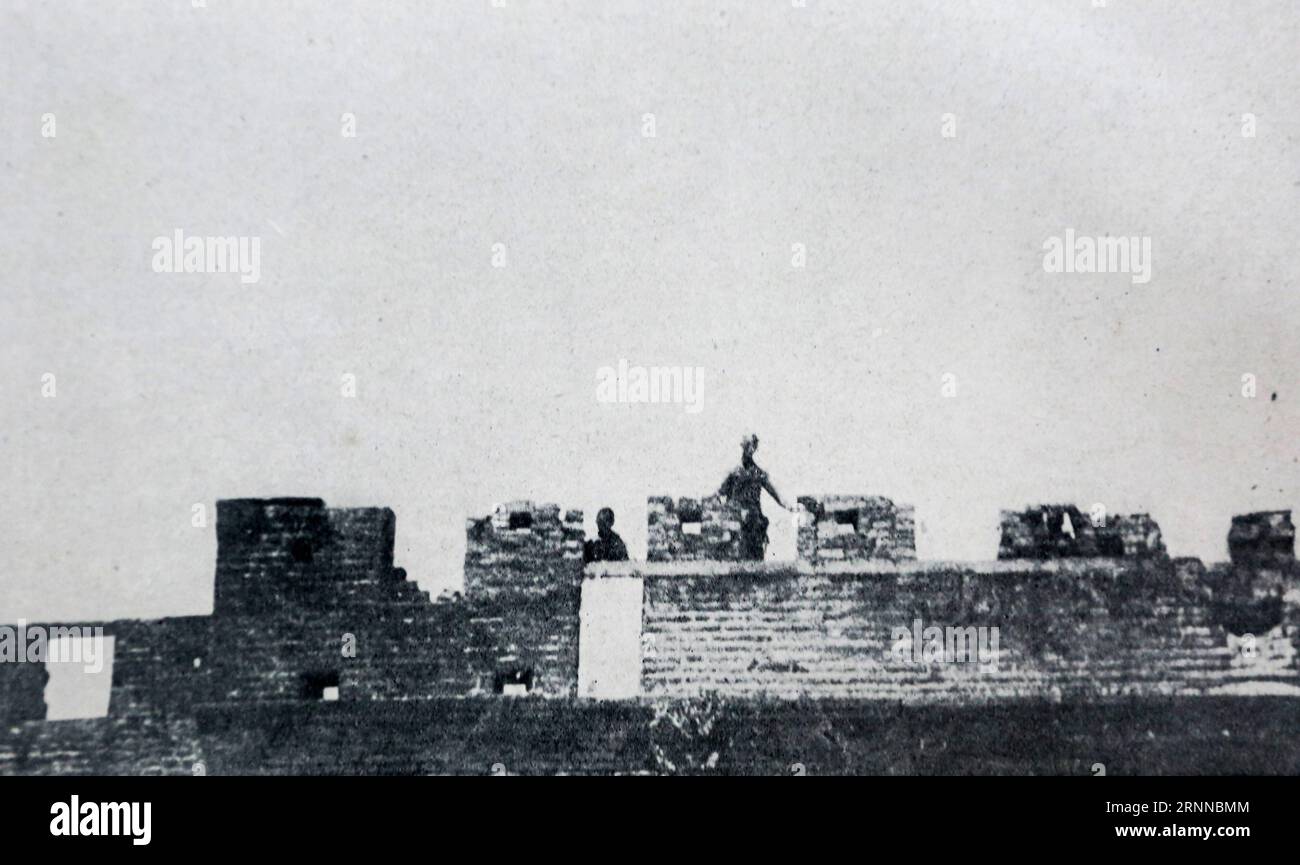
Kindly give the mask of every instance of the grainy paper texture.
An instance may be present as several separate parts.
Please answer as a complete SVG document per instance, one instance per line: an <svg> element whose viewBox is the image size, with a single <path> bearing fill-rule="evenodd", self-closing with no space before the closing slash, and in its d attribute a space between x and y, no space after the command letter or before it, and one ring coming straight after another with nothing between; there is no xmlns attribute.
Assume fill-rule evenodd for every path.
<svg viewBox="0 0 1300 865"><path fill-rule="evenodd" d="M1186 720L1162 756L1124 750L1127 771L1300 771L1295 731L1262 738L1286 756L1212 764L1177 743L1235 713L1233 699L1275 700L1233 723L1288 726L1296 703L1297 592L1290 516L1300 475L1298 300L1300 10L1261 0L898 2L105 2L65 6L9 0L0 11L0 463L0 623L100 625L111 648L92 683L0 662L12 718L22 722L0 771L229 771L596 772L979 771L1088 772L1089 755L1025 747L1019 763L932 764L853 751L884 700L971 713L992 701L1088 736L1120 695L1193 701L1150 708ZM428 727L427 701L458 701L424 751L303 756L290 744L267 765L194 732L203 712L236 713L256 731L297 710L301 741L328 739L333 703L391 699L373 722ZM457 732L477 724L524 742L541 727L573 728L574 753L480 753ZM923 656L930 627L972 630L977 664ZM769 765L734 743L772 726L790 730L790 756ZM606 506L632 561L582 565L584 541L616 550L596 524ZM846 749L798 758L800 730L821 729ZM751 433L776 500L741 461L740 438ZM41 691L53 718L104 713L47 739ZM532 721L508 700L537 696ZM596 749L579 730L616 730Z"/></svg>

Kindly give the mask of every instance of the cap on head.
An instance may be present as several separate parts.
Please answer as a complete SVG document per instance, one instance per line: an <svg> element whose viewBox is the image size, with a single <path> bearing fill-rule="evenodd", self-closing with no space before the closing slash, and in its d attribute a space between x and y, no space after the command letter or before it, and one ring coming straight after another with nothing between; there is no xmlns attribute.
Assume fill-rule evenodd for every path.
<svg viewBox="0 0 1300 865"><path fill-rule="evenodd" d="M603 507L598 511L597 518L597 522L598 526L602 526L612 527L615 521L615 516L613 510L608 507Z"/></svg>

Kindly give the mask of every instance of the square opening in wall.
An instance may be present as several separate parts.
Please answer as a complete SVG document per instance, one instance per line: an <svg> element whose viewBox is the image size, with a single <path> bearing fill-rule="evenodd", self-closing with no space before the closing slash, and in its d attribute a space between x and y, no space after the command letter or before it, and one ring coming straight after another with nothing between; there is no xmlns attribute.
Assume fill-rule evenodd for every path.
<svg viewBox="0 0 1300 865"><path fill-rule="evenodd" d="M293 561L299 564L311 564L314 560L314 550L311 541L305 538L298 538L291 543L290 554Z"/></svg>
<svg viewBox="0 0 1300 865"><path fill-rule="evenodd" d="M522 530L531 529L533 522L533 518L531 513L523 511L512 512L509 517L509 530Z"/></svg>
<svg viewBox="0 0 1300 865"><path fill-rule="evenodd" d="M533 672L531 668L521 668L504 671L497 673L494 679L494 692L504 696L527 696L532 689L533 683Z"/></svg>
<svg viewBox="0 0 1300 865"><path fill-rule="evenodd" d="M339 697L339 671L314 671L302 674L300 681L300 697L307 700L320 701L337 701Z"/></svg>
<svg viewBox="0 0 1300 865"><path fill-rule="evenodd" d="M849 526L853 532L857 531L859 526L860 512L858 509L847 509L845 510L838 510L833 512L833 518L835 523L841 526Z"/></svg>
<svg viewBox="0 0 1300 865"><path fill-rule="evenodd" d="M70 628L67 635L50 636L45 649L45 667L48 677L44 693L47 720L58 720L107 717L111 698L115 637L88 633L90 628Z"/></svg>

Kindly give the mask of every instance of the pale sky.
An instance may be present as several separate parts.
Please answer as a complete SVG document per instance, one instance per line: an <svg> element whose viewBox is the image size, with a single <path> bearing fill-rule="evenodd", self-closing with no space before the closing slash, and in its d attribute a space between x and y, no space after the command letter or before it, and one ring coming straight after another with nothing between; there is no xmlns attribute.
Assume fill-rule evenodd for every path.
<svg viewBox="0 0 1300 865"><path fill-rule="evenodd" d="M217 498L318 495L334 506L388 505L398 512L397 562L433 591L460 583L465 518L522 497L586 510L611 505L634 557L645 555L645 496L707 494L734 464L743 432L760 434L758 458L784 495L869 492L916 505L922 558L994 558L998 510L1047 501L1153 513L1173 554L1221 560L1232 513L1297 506L1300 205L1300 7L1289 0L1012 0L656 2L275 2L230 0L53 4L5 0L0 18L0 621L198 614L211 610ZM174 233L261 238L261 281L247 286L234 274L154 274L151 242ZM1152 238L1153 276L1044 273L1043 242L1066 231ZM597 369L629 364L704 368L702 408L597 403ZM775 552L793 555L788 519L772 505ZM191 527L193 504L207 503L208 527ZM343 113L355 115L356 137L341 135ZM806 266L792 267L792 245L805 244ZM356 376L356 397L341 396L343 375ZM1256 376L1258 396L1241 395L1245 374ZM506 267L493 267L493 244L505 244Z"/></svg>

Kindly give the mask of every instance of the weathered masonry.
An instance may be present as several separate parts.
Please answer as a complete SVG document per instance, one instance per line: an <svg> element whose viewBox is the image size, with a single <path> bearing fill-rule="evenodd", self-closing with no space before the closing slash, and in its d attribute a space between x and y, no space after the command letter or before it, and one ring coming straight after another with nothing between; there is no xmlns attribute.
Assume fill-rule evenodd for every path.
<svg viewBox="0 0 1300 865"><path fill-rule="evenodd" d="M1202 732L1179 723L1225 724L1215 712L1242 691L1300 693L1300 579L1289 512L1254 513L1233 519L1225 564L1168 558L1156 523L1146 514L1096 521L1068 504L1003 512L999 560L980 564L916 560L912 508L878 496L801 496L796 562L738 562L737 516L722 500L653 497L648 506L649 562L581 564L583 512L517 501L467 522L464 593L433 600L393 562L395 514L384 508L334 509L310 498L219 501L214 606L212 615L96 623L116 642L108 716L77 721L44 721L45 669L39 664L0 663L0 773L383 772L474 772L498 762L536 772L781 771L773 717L803 717L840 737L843 747L827 754L827 771L944 771L957 765L920 762L908 748L882 755L867 746L891 725L934 722L960 737L987 723L989 707L1070 726L1021 769L1071 772L1069 747L1120 700L1201 701L1202 709L1170 708L1170 733L1194 741ZM976 659L925 655L912 637L933 628L966 636L996 632L996 648ZM1284 696L1235 718L1246 736L1253 718L1295 732L1300 699ZM1135 734L1126 752L1138 772L1144 740ZM636 606L616 610L601 599L615 591ZM593 652L614 664L589 676ZM714 729L733 731L727 743L709 740ZM1256 766L1254 750L1229 766ZM816 754L816 740L786 744Z"/></svg>

